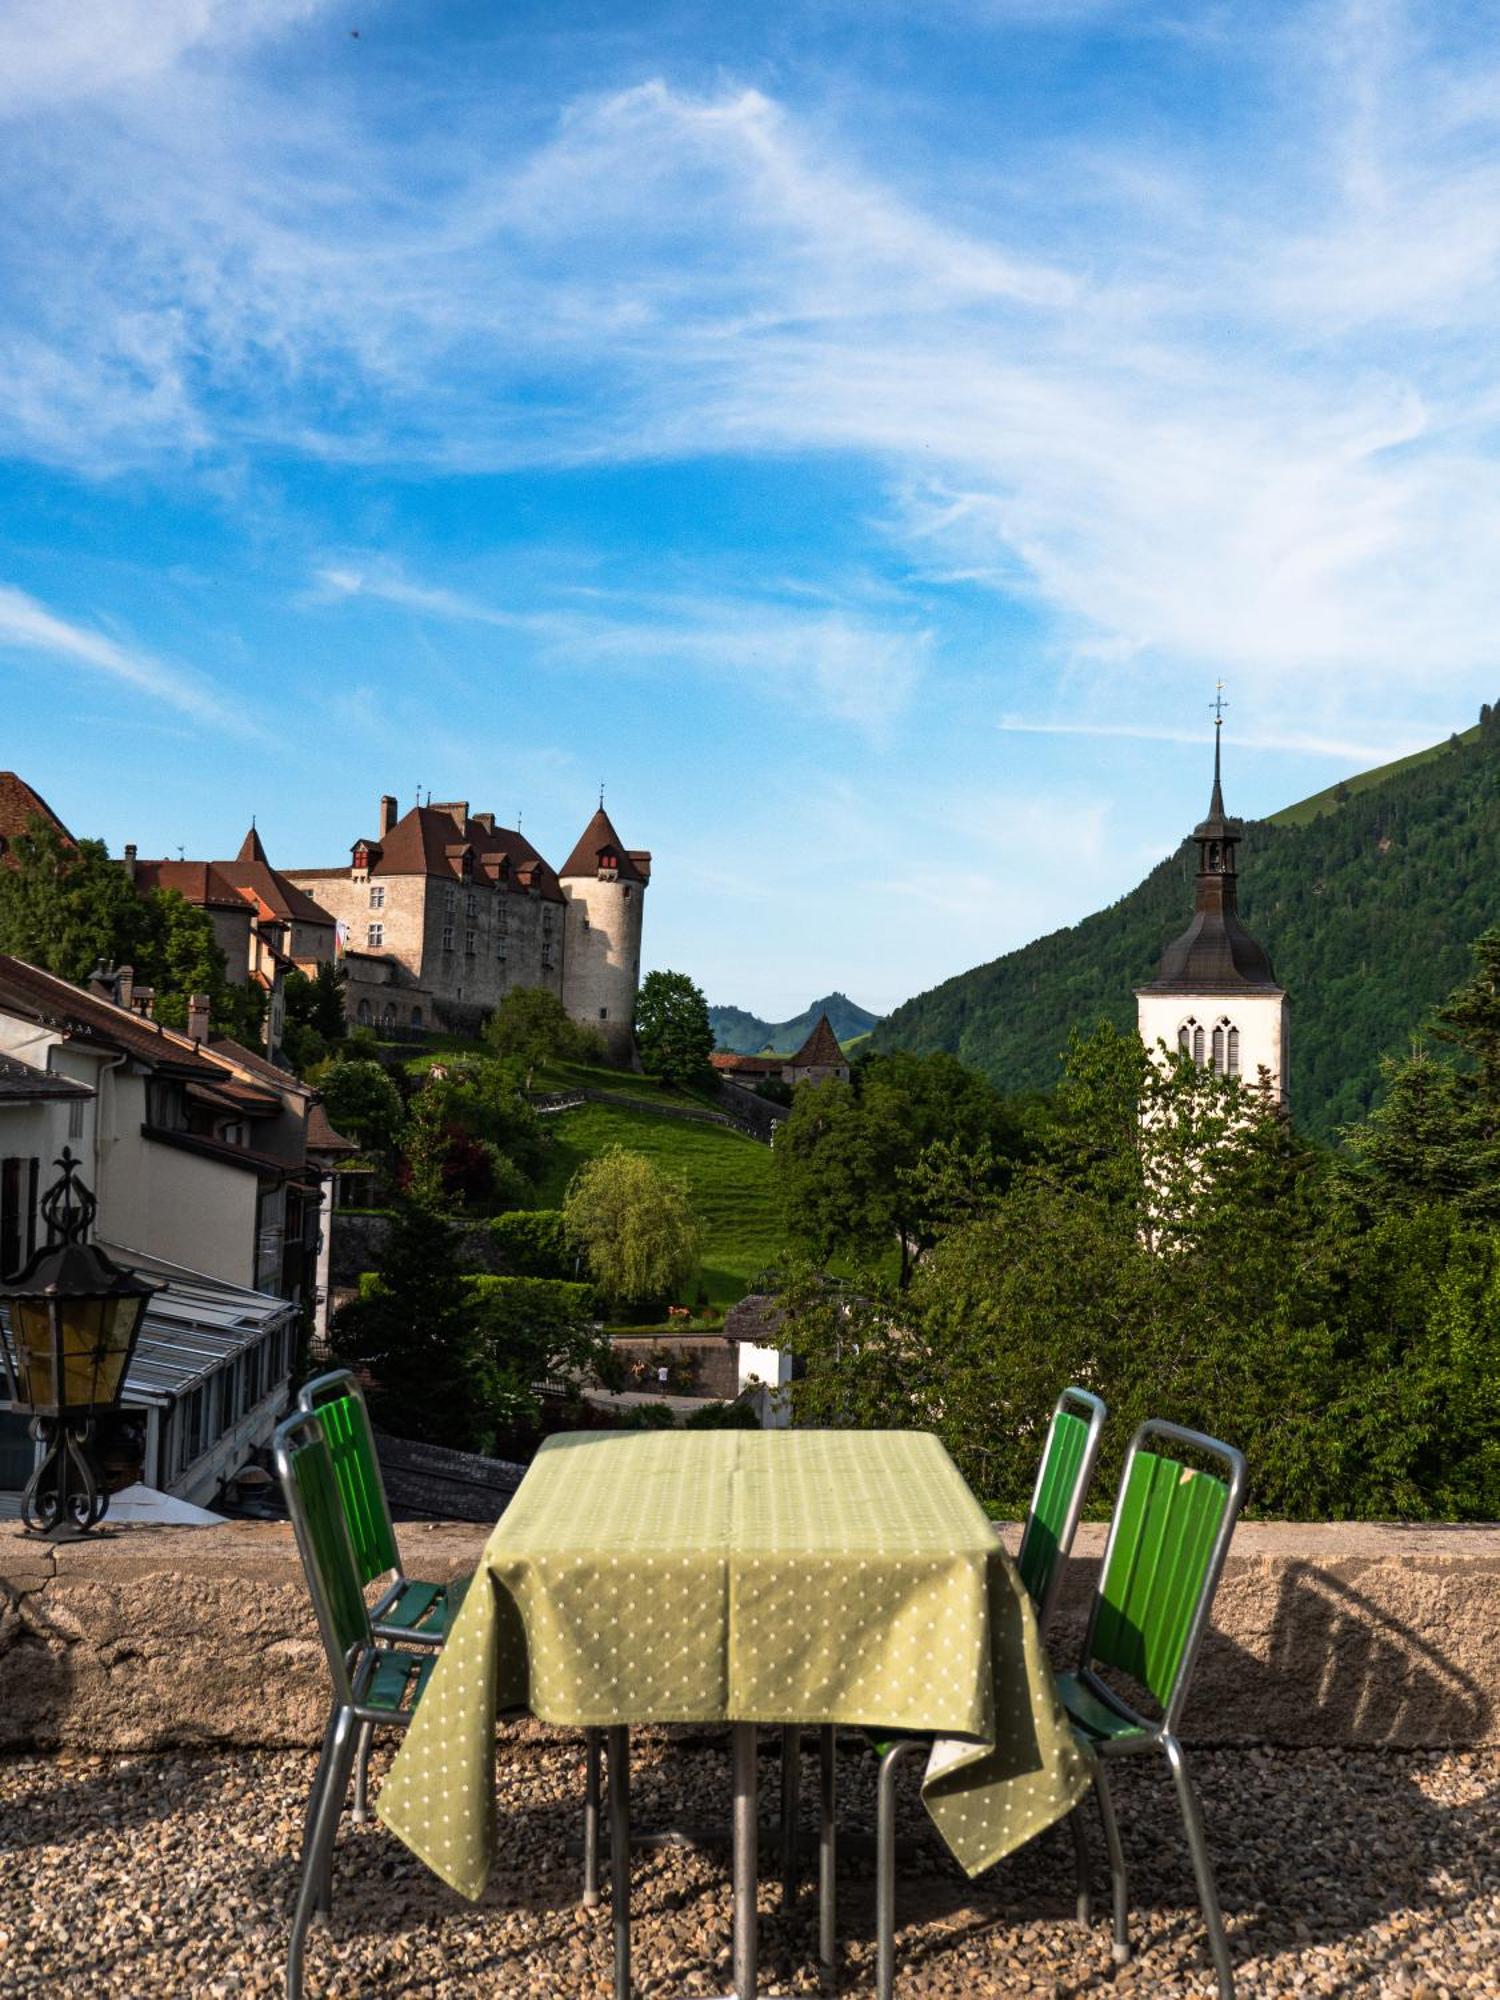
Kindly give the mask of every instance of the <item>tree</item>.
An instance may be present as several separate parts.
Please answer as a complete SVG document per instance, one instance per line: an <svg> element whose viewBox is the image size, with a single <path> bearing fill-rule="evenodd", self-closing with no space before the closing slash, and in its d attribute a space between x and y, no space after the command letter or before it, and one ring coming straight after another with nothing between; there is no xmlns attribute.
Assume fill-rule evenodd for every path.
<svg viewBox="0 0 1500 2000"><path fill-rule="evenodd" d="M518 1201L524 1201L546 1160L550 1143L543 1121L524 1093L524 1070L519 1060L467 1055L441 1055L410 1066L410 1072L422 1079L417 1099L431 1103L439 1120L503 1153L523 1183Z"/></svg>
<svg viewBox="0 0 1500 2000"><path fill-rule="evenodd" d="M702 1233L684 1182L661 1172L647 1157L615 1146L582 1165L570 1183L564 1203L565 1226L601 1293L616 1306L665 1300L687 1286L699 1267Z"/></svg>
<svg viewBox="0 0 1500 2000"><path fill-rule="evenodd" d="M285 1008L282 1049L287 1059L300 1075L329 1055L331 1049L344 1042L348 1033L345 1009L346 969L325 961L311 978L296 966L286 973L283 987Z"/></svg>
<svg viewBox="0 0 1500 2000"><path fill-rule="evenodd" d="M36 814L10 850L15 867L0 869L0 949L77 984L85 984L97 964L128 963L144 968L152 919L123 869L110 860L104 843L92 840L71 841Z"/></svg>
<svg viewBox="0 0 1500 2000"><path fill-rule="evenodd" d="M400 1094L383 1066L377 1061L356 1059L333 1061L319 1067L310 1078L320 1092L331 1124L367 1151L390 1152L396 1148L404 1117Z"/></svg>
<svg viewBox="0 0 1500 2000"><path fill-rule="evenodd" d="M714 1038L704 994L685 973L653 970L640 986L635 1015L635 1037L643 1069L664 1084L691 1084L710 1075Z"/></svg>
<svg viewBox="0 0 1500 2000"><path fill-rule="evenodd" d="M525 1087L530 1090L535 1069L551 1060L586 1061L597 1060L603 1051L597 1034L571 1019L556 995L544 989L522 987L507 993L485 1023L484 1039L499 1055L517 1058L525 1067Z"/></svg>
<svg viewBox="0 0 1500 2000"><path fill-rule="evenodd" d="M459 1231L437 1206L409 1194L398 1199L378 1271L362 1281L360 1294L336 1313L332 1332L341 1356L371 1372L370 1405L374 1421L397 1435L456 1448L474 1448L478 1440L470 1390L480 1358L476 1308L458 1261Z"/></svg>
<svg viewBox="0 0 1500 2000"><path fill-rule="evenodd" d="M955 1152L970 1161L975 1185L996 1188L1006 1180L1019 1136L1002 1100L986 1081L943 1051L924 1056L897 1052L870 1058L849 1085L835 1080L797 1087L789 1116L776 1135L775 1162L783 1213L794 1241L824 1260L840 1250L868 1258L888 1247L897 1249L903 1289L918 1257L933 1243L949 1212L952 1159Z"/></svg>

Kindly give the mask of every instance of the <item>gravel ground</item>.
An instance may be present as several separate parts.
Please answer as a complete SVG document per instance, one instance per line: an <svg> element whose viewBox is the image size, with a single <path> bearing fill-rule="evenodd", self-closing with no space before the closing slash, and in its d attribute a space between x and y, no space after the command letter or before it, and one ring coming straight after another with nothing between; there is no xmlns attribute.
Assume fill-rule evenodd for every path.
<svg viewBox="0 0 1500 2000"><path fill-rule="evenodd" d="M280 1985L297 1845L313 1759L297 1752L96 1757L68 1755L0 1760L0 1994L77 1996L276 1995ZM1500 1994L1500 1753L1232 1752L1196 1757L1243 1995L1400 1995L1412 2000ZM336 1867L334 1920L309 1936L309 1996L605 1996L611 1991L610 1911L577 1906L582 1759L579 1739L539 1732L505 1744L499 1771L503 1855L483 1901L471 1907L446 1890L378 1826L344 1826ZM965 1882L928 1828L908 1770L902 1810L915 1847L898 1889L899 2000L1102 1992L1164 1997L1213 1992L1184 1843L1165 1769L1122 1766L1115 1781L1133 1884L1135 1961L1110 1974L1102 1846L1092 1828L1099 1913L1089 1934L1072 1922L1071 1842L1060 1827L974 1885ZM707 1994L729 1984L728 1852L676 1850L638 1854L632 1883L636 1990L642 1996ZM727 1745L701 1732L639 1732L633 1752L633 1817L642 1826L688 1817L728 1822ZM783 1916L776 1884L761 1883L761 1990L817 1994L815 1877L810 1867L797 1911ZM841 1993L869 1995L873 1977L872 1863L846 1851L840 1862ZM851 1740L840 1754L840 1827L873 1825L873 1761ZM778 1756L770 1734L762 1742L763 1818L774 1813ZM808 1829L817 1780L810 1755L804 1780Z"/></svg>

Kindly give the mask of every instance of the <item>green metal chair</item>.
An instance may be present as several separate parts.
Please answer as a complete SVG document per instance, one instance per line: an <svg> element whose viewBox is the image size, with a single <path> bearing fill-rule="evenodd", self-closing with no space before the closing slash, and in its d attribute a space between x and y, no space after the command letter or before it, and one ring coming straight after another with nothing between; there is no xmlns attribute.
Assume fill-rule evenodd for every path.
<svg viewBox="0 0 1500 2000"><path fill-rule="evenodd" d="M1017 1567L1044 1636L1054 1612L1068 1556L1097 1461L1108 1410L1101 1398L1072 1385L1064 1390L1054 1406L1023 1532ZM877 2000L891 2000L894 1985L895 1871L895 1778L902 1759L920 1749L930 1753L933 1738L929 1733L891 1733L869 1736L880 1760L877 1784ZM1125 1880L1117 1830L1107 1789L1097 1791L1114 1873L1118 1958L1125 1906ZM1070 1815L1079 1867L1078 1920L1087 1928L1093 1915L1088 1886L1087 1849L1077 1811Z"/></svg>
<svg viewBox="0 0 1500 2000"><path fill-rule="evenodd" d="M1104 1766L1110 1758L1164 1752L1176 1787L1222 2000L1234 2000L1232 1966L1197 1796L1176 1731L1245 1489L1247 1467L1240 1452L1205 1435L1163 1421L1148 1421L1136 1431L1128 1452L1077 1673L1058 1676L1058 1687L1080 1743L1089 1752L1107 1830L1113 1818ZM1161 1710L1155 1719L1141 1712L1106 1678L1106 1672L1127 1676ZM1116 1875L1116 1957L1129 1955L1120 1898L1123 1865ZM1217 1468L1209 1472L1157 1448L1162 1445L1184 1448Z"/></svg>
<svg viewBox="0 0 1500 2000"><path fill-rule="evenodd" d="M405 1729L421 1697L437 1655L430 1647L417 1652L381 1639L373 1629L345 1519L335 1469L320 1418L299 1410L277 1427L273 1453L333 1681L333 1699L305 1819L299 1885L288 1952L286 1984L287 2000L301 2000L306 1929L313 1913L330 1907L333 1847L352 1768L364 1733L382 1725Z"/></svg>
<svg viewBox="0 0 1500 2000"><path fill-rule="evenodd" d="M437 1583L408 1578L403 1571L364 1395L353 1372L342 1368L312 1379L299 1393L298 1408L320 1417L332 1462L348 1533L363 1589L382 1577L392 1579L369 1610L376 1637L440 1648L463 1600L468 1581ZM356 1769L354 1817L360 1823L368 1818L368 1764L373 1732L367 1727L361 1733Z"/></svg>

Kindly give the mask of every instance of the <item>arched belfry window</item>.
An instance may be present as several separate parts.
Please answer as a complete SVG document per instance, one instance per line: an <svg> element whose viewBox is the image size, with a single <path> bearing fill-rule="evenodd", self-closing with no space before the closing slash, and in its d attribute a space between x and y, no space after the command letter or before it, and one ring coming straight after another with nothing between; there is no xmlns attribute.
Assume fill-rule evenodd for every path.
<svg viewBox="0 0 1500 2000"><path fill-rule="evenodd" d="M1226 1023L1227 1051L1227 1075L1238 1076L1241 1071L1240 1042L1240 1032L1236 1026Z"/></svg>
<svg viewBox="0 0 1500 2000"><path fill-rule="evenodd" d="M1179 1026L1177 1038L1179 1053L1190 1058L1193 1056L1193 1037L1198 1024L1190 1018Z"/></svg>
<svg viewBox="0 0 1500 2000"><path fill-rule="evenodd" d="M1225 1073L1225 1032L1224 1025L1221 1021L1212 1031L1212 1068L1215 1073L1221 1075Z"/></svg>

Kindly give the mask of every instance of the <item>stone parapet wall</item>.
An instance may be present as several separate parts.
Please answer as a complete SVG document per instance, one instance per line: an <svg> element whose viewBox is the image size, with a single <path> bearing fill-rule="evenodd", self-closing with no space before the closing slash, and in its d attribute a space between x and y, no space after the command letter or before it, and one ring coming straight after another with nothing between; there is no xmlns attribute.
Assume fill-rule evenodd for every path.
<svg viewBox="0 0 1500 2000"><path fill-rule="evenodd" d="M0 1747L71 1745L104 1751L196 1743L272 1747L316 1743L326 1714L328 1680L288 1526L238 1523L218 1528L120 1528L106 1539L51 1548L0 1525ZM1433 1747L1500 1743L1500 1528L1251 1523L1236 1538L1187 1714L1185 1736L1200 1743ZM399 1530L408 1571L441 1580L470 1572L487 1536L482 1527L415 1524ZM1060 1663L1073 1659L1105 1532L1093 1525L1082 1530L1051 1651Z"/></svg>

